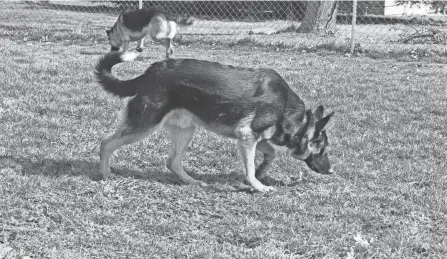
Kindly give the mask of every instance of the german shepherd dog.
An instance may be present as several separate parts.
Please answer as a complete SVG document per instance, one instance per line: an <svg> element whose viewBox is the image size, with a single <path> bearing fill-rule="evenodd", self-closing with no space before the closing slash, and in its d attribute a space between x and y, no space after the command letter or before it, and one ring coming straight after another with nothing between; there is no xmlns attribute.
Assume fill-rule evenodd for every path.
<svg viewBox="0 0 447 259"><path fill-rule="evenodd" d="M101 142L100 153L100 171L105 179L111 176L109 161L111 154L121 146L141 140L161 127L169 130L172 140L172 147L166 166L177 175L183 183L205 186L204 182L196 180L185 172L182 165L182 157L187 146L193 137L197 125L223 136L236 139L245 168L245 183L257 191L264 192L275 190L273 187L265 185L258 180L265 176L276 155L273 144L287 147L292 157L303 161L313 170L322 174L331 174L332 172L326 149L329 141L324 128L334 113L323 117L324 109L321 105L314 112L305 109L305 105L298 95L294 93L282 77L272 69L257 69L237 67L202 60L188 59L168 59L154 63L141 75L133 79L125 81L114 77L110 71L115 64L134 59L138 53L131 52L125 53L111 52L100 59L96 67L96 75L100 85L107 91L120 97L131 97L122 111L121 121L115 133ZM255 155L256 149L264 154L264 161L255 169Z"/></svg>
<svg viewBox="0 0 447 259"><path fill-rule="evenodd" d="M144 39L148 34L154 42L161 43L166 49L166 57L170 57L173 53L172 39L174 38L177 32L177 23L168 19L163 13L156 9L152 8L148 9L128 10L123 12L119 15L118 19L111 29L105 29L111 46L111 51L119 51L120 47L123 46L123 52L127 52L131 41L138 41L137 51L142 52L143 49Z"/></svg>

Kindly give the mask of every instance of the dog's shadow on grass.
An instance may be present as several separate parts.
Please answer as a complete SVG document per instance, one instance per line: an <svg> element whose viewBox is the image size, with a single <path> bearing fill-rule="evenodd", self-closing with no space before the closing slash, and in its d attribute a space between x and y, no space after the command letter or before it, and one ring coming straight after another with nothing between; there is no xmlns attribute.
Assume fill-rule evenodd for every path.
<svg viewBox="0 0 447 259"><path fill-rule="evenodd" d="M68 160L50 159L48 158L40 159L20 158L8 156L0 157L0 169L5 168L10 168L15 171L25 175L39 175L51 177L72 176L84 176L94 181L98 181L103 180L102 176L99 171L99 161L92 161L72 159ZM133 178L159 182L165 184L176 185L180 184L176 176L162 168L156 169L149 169L143 168L140 170L134 170L122 167L118 168L112 166L111 171L116 177Z"/></svg>
<svg viewBox="0 0 447 259"><path fill-rule="evenodd" d="M7 156L0 156L0 169L5 168L10 168L15 171L24 175L40 175L50 177L56 177L69 176L73 177L82 176L86 177L94 181L101 181L103 178L99 171L99 161L91 161L79 159L70 159L30 158ZM112 166L111 171L115 178L129 178L145 180L152 182L157 182L168 185L180 185L182 184L177 176L168 170L163 168L139 168L135 170L129 168L125 166ZM252 192L251 188L243 183L243 178L241 174L234 172L227 174L206 174L198 173L193 171L187 170L188 174L197 180L201 180L208 184L212 190L215 184L220 185L227 185L232 188L219 191L227 192ZM262 182L267 185L278 187L287 185L283 182L267 176Z"/></svg>
<svg viewBox="0 0 447 259"><path fill-rule="evenodd" d="M103 50L82 50L78 53L81 55L94 55L92 56L99 55L103 55L108 53L107 50L101 51Z"/></svg>

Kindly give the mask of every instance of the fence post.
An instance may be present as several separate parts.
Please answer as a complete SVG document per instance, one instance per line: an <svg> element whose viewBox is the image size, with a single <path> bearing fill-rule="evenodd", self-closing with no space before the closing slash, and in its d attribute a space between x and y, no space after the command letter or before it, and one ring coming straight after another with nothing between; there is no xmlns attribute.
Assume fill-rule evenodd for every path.
<svg viewBox="0 0 447 259"><path fill-rule="evenodd" d="M139 0L139 9L142 9L143 5L142 0Z"/></svg>
<svg viewBox="0 0 447 259"><path fill-rule="evenodd" d="M350 45L350 53L352 53L354 52L355 40L355 30L357 14L357 0L353 0L352 20L351 36Z"/></svg>

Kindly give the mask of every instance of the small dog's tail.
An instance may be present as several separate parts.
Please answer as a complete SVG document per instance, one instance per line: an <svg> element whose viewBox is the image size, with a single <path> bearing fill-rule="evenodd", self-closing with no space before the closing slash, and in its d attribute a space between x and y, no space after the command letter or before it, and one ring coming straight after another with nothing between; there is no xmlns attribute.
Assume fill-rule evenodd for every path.
<svg viewBox="0 0 447 259"><path fill-rule="evenodd" d="M173 20L174 21L178 24L182 26L188 26L195 25L197 23L197 19L192 16L187 18L183 17L180 17Z"/></svg>
<svg viewBox="0 0 447 259"><path fill-rule="evenodd" d="M186 27L190 26L195 25L198 23L198 19L192 16L188 17L182 17L177 15L166 13L164 13L164 14L168 21L170 21L174 22L178 25L182 27Z"/></svg>
<svg viewBox="0 0 447 259"><path fill-rule="evenodd" d="M136 90L137 84L132 80L121 80L112 75L111 70L113 66L117 64L122 62L134 60L138 55L138 53L130 52L123 53L121 52L110 52L101 58L96 66L96 69L95 73L99 84L103 86L103 89L120 97L125 97L132 96L136 95Z"/></svg>

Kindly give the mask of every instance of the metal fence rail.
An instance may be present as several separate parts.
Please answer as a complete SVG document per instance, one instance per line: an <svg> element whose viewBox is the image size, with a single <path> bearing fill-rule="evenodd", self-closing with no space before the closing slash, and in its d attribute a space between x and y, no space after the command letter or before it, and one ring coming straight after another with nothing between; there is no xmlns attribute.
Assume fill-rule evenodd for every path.
<svg viewBox="0 0 447 259"><path fill-rule="evenodd" d="M4 2L5 9L1 12L16 12L21 7L28 11L20 13L26 19L36 14L45 16L45 20L40 21L34 17L31 22L20 27L16 24L8 24L7 18L0 20L0 29L16 27L22 29L28 25L31 35L37 31L45 31L54 36L51 32L52 27L57 30L65 29L82 38L88 35L98 40L105 39L103 28L112 26L121 11L128 9L158 7L171 17L185 20L193 16L195 21L193 25L181 28L176 38L176 42L191 42L198 41L212 43L270 45L305 49L324 46L328 47L348 49L361 52L370 50L383 51L420 50L447 54L447 4L442 5L442 1L433 1L433 3L416 5L411 1L249 1L138 1L100 1L70 0L68 1L40 1ZM72 15L77 14L80 18L68 23L58 24L62 17Z"/></svg>

